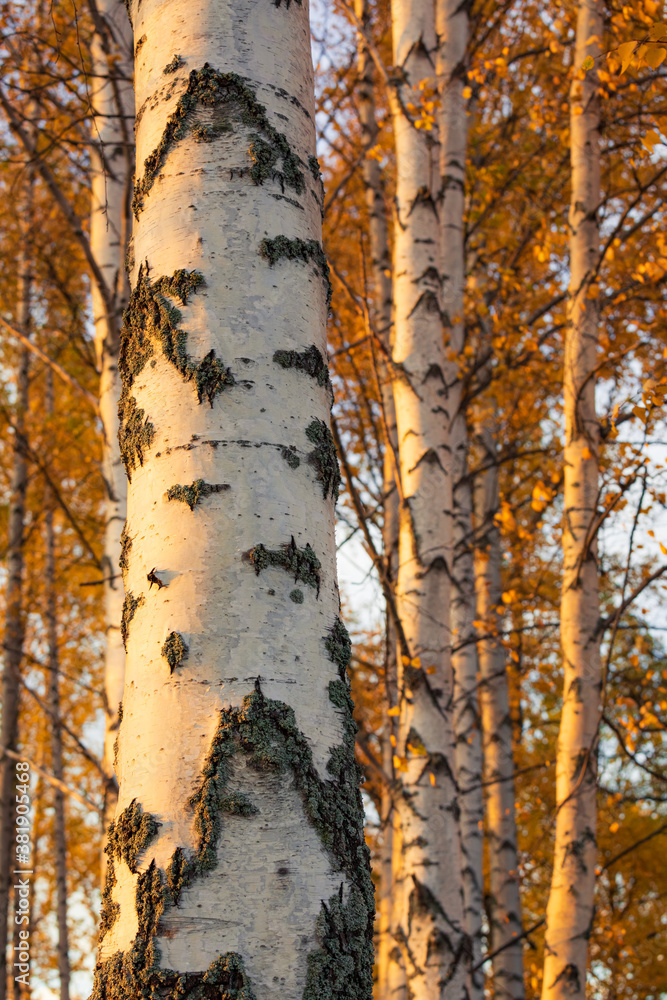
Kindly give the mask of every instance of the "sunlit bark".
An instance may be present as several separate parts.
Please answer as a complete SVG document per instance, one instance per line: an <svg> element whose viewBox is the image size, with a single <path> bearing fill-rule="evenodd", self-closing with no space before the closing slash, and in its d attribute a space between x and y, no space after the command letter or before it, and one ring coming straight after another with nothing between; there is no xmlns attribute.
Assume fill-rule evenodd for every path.
<svg viewBox="0 0 667 1000"><path fill-rule="evenodd" d="M563 703L558 743L556 789L557 811L553 874L547 910L543 1000L585 996L588 937L594 917L596 830L597 751L601 671L598 627L599 593L596 538L591 529L596 513L599 477L599 429L595 401L599 311L596 282L600 251L598 208L600 200L599 102L597 69L602 52L603 10L594 0L581 0L578 10L570 101L570 132L572 187L569 221L570 239L570 283L563 384L565 423L563 547L563 574L561 608L561 638L564 676Z"/></svg>
<svg viewBox="0 0 667 1000"><path fill-rule="evenodd" d="M380 165L373 151L378 139L375 100L375 68L364 37L370 26L366 0L356 0L355 10L364 30L358 37L358 104L362 146L365 152L362 168L366 206L368 215L368 233L373 310L371 319L373 342L371 346L380 387L384 434L383 493L383 552L388 580L394 582L398 565L399 519L398 489L396 483L396 417L392 386L386 358L392 344L392 294L391 257L388 232L387 210ZM404 978L390 932L393 891L392 861L393 843L393 800L389 789L383 785L381 796L382 845L379 863L377 980L375 994L377 1000L400 1000L404 989ZM397 663L397 644L393 618L387 613L385 665L386 710L396 704ZM387 776L393 773L393 718L385 714L382 739L383 766Z"/></svg>
<svg viewBox="0 0 667 1000"><path fill-rule="evenodd" d="M476 617L472 541L472 499L468 468L468 436L460 370L463 359L465 254L464 242L465 178L468 127L464 94L468 33L468 7L455 0L438 0L436 7L438 38L437 67L439 100L441 200L440 208L442 252L443 296L452 463L453 495L453 536L451 619L453 640L455 764L459 789L462 878L465 928L470 938L472 967L477 966L481 958L483 898L482 848L483 844L482 754L477 686L478 667L474 623ZM471 974L470 991L471 1000L481 1000L484 980L482 969Z"/></svg>
<svg viewBox="0 0 667 1000"><path fill-rule="evenodd" d="M132 71L132 33L124 0L101 0L96 6L95 32L91 47L93 67L91 102L95 112L91 153L91 199L90 246L107 286L109 309L95 281L91 286L93 305L97 362L100 374L99 405L102 424L103 469L105 488L105 529L102 560L106 624L104 679L106 706L103 764L106 776L105 799L105 827L115 814L117 787L113 771L113 746L119 723L118 713L123 691L125 656L120 629L124 593L120 567L121 535L126 515L126 477L122 465L118 440L118 403L120 395L120 378L118 370L119 330L123 311L128 302L129 288L125 270L125 255L131 227L131 195L134 153ZM105 877L106 857L102 854L102 884Z"/></svg>
<svg viewBox="0 0 667 1000"><path fill-rule="evenodd" d="M120 442L130 481L124 542L126 673L117 757L119 801L108 850L110 861L94 997L109 1000L159 984L161 995L184 998L215 987L222 996L285 1000L324 996L333 976L341 996L371 998L373 893L364 839L347 668L349 641L340 619L335 564L334 503L340 478L329 423L331 388L324 354L329 271L321 245L321 182L315 152L314 97L307 4L258 4L252 0L135 0L130 6L134 29L137 112L133 290L121 338Z"/></svg>

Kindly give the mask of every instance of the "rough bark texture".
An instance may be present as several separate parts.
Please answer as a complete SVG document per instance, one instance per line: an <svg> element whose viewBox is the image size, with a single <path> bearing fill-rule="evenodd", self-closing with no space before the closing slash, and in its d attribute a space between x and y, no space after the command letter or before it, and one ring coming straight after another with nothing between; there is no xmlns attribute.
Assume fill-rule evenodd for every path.
<svg viewBox="0 0 667 1000"><path fill-rule="evenodd" d="M374 65L362 32L358 40L358 86L357 95L362 145L366 154L362 164L362 171L368 220L372 298L373 349L380 386L385 436L383 475L384 496L383 551L388 579L394 582L398 564L399 515L398 492L395 479L397 449L395 408L391 381L384 351L390 351L392 340L392 301L393 295L387 215L380 164L371 152L378 139L374 90L375 82ZM377 978L375 993L377 1000L401 1000L404 990L404 978L391 935L391 919L393 892L392 862L393 846L393 802L389 789L384 788L381 800L382 843L379 867L377 948ZM388 613L385 658L386 709L396 704L397 646L394 622ZM384 770L387 775L393 774L393 719L386 715L382 741ZM356 0L356 13L365 30L369 30L370 22L366 0ZM380 340L384 349L376 347L375 338Z"/></svg>
<svg viewBox="0 0 667 1000"><path fill-rule="evenodd" d="M458 808L454 758L450 614L452 480L441 293L441 247L438 211L439 157L436 130L415 125L429 121L421 100L435 87L435 8L408 0L394 0L392 7L393 49L397 88L392 101L397 167L394 261L395 320L394 379L402 492L397 603L408 649L403 648L399 672L399 720L396 762L401 791L397 797L398 827L394 837L394 902L393 935L400 952L410 996L417 1000L467 997L468 939L463 926Z"/></svg>
<svg viewBox="0 0 667 1000"><path fill-rule="evenodd" d="M566 335L564 371L565 444L564 465L563 576L561 607L561 636L564 676L563 703L557 755L557 813L553 876L547 910L543 999L585 996L588 939L594 915L596 835L597 736L601 682L601 665L598 633L599 595L596 539L590 531L596 512L599 472L599 427L595 407L595 396L599 307L595 285L600 249L597 211L600 199L599 108L597 68L600 59L603 24L601 8L592 0L585 0L579 4L570 103L572 193L569 219L570 253L569 323ZM590 70L581 69L588 56L595 62Z"/></svg>
<svg viewBox="0 0 667 1000"><path fill-rule="evenodd" d="M106 493L105 531L102 563L104 578L106 633L104 680L106 707L103 765L106 776L105 799L105 828L115 814L117 787L113 771L113 746L119 723L119 706L123 695L125 655L120 630L124 594L120 567L121 535L126 516L126 498L127 486L118 443L118 402L120 395L120 376L118 371L119 331L122 315L129 296L129 285L125 270L125 257L131 226L131 193L134 159L132 68L132 33L124 0L98 0L99 17L91 47L93 67L91 101L96 113L93 136L98 142L91 147L92 169L90 239L91 249L106 283L108 308L96 282L91 283L97 360L100 375L99 402L103 436L103 470ZM106 874L106 857L102 854L102 885Z"/></svg>
<svg viewBox="0 0 667 1000"><path fill-rule="evenodd" d="M464 239L465 175L468 131L464 90L468 35L468 7L457 0L438 0L436 11L438 35L437 69L439 101L441 198L440 207L442 251L443 304L446 344L446 375L448 384L453 486L453 538L451 622L453 641L455 767L460 793L460 819L464 925L471 942L472 966L476 966L481 959L483 899L483 800L481 782L482 756L477 684L478 663L473 622L476 617L472 541L472 498L468 470L468 436L465 410L462 405L462 385L460 365L463 358L465 255ZM479 969L471 975L470 1000L481 1000L484 980L483 971Z"/></svg>
<svg viewBox="0 0 667 1000"><path fill-rule="evenodd" d="M522 928L515 802L514 761L506 654L499 636L501 621L497 608L502 607L501 558L500 533L495 521L499 508L499 488L494 431L489 415L476 422L475 429L483 466L489 466L477 479L475 486L476 531L475 536L475 583L477 595L477 614L483 638L479 640L480 689L486 816L489 868L488 916L490 928L490 951L502 950L493 960L492 997L499 999L524 997L523 958L522 940L511 946L510 941L519 938Z"/></svg>
<svg viewBox="0 0 667 1000"><path fill-rule="evenodd" d="M374 900L363 823L348 678L349 640L340 619L335 567L334 502L339 474L328 421L331 394L324 356L329 283L321 239L322 188L315 156L314 99L307 4L166 0L130 4L134 24L138 167L136 183L133 290L121 338L120 441L130 481L123 557L126 591L123 622L127 653L123 715L117 744L118 810L108 841L109 863L95 1000L161 996L247 1000L370 1000L372 985Z"/></svg>
<svg viewBox="0 0 667 1000"><path fill-rule="evenodd" d="M23 587L25 504L28 479L28 468L25 451L26 419L29 403L29 365L30 353L26 348L19 355L13 441L13 463L7 537L7 582L5 609L2 688L2 715L0 723L0 746L17 750L20 672L24 639ZM10 894L14 878L12 874L14 841L15 769L13 760L5 755L0 764L0 999L5 1000L7 985L7 949ZM17 318L21 331L28 337L31 327L32 265L29 239L25 239L23 254L18 263L19 284L18 291ZM24 217L30 225L30 210Z"/></svg>
<svg viewBox="0 0 667 1000"><path fill-rule="evenodd" d="M60 723L59 661L56 595L56 564L52 492L47 488L45 498L45 567L46 615L49 671L48 678L48 702L51 715L51 773L59 782L64 782L62 737ZM70 973L67 916L67 849L65 803L65 794L57 787L54 791L53 841L56 884L56 917L58 937L59 1000L69 1000ZM54 405L53 373L49 369L46 374L47 381L46 406L48 415L53 413Z"/></svg>

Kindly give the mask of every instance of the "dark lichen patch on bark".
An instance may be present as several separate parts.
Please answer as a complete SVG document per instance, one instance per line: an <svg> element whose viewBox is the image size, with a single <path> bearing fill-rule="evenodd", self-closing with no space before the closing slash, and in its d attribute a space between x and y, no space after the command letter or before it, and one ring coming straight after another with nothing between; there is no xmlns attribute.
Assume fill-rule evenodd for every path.
<svg viewBox="0 0 667 1000"><path fill-rule="evenodd" d="M188 648L184 641L182 636L177 632L171 632L165 641L161 649L161 653L167 661L171 673L181 664L188 654Z"/></svg>
<svg viewBox="0 0 667 1000"><path fill-rule="evenodd" d="M340 892L330 898L326 906L323 901L317 924L317 934L321 947L308 955L308 973L302 1000L347 1000L351 997L357 999L372 997L373 946L367 939L368 911L362 895L354 885L344 902L342 884Z"/></svg>
<svg viewBox="0 0 667 1000"><path fill-rule="evenodd" d="M122 700L119 704L118 708L117 731L113 746L113 766L115 771L117 766L119 747L120 726L123 718L123 704Z"/></svg>
<svg viewBox="0 0 667 1000"><path fill-rule="evenodd" d="M163 68L163 73L168 75L174 72L183 65L184 65L184 61L180 55L181 54L175 54L170 62Z"/></svg>
<svg viewBox="0 0 667 1000"><path fill-rule="evenodd" d="M213 494L223 492L230 488L228 484L208 484L203 479L199 479L189 485L175 485L169 488L166 495L168 500L176 500L186 503L193 512L196 505L205 498Z"/></svg>
<svg viewBox="0 0 667 1000"><path fill-rule="evenodd" d="M223 814L250 815L257 811L246 795L228 788L234 756L242 753L250 767L261 773L290 774L303 802L304 811L330 853L334 869L346 874L348 884L322 905L316 928L319 946L309 957L304 999L309 1000L370 1000L372 992L374 891L370 876L369 852L364 839L359 767L354 759L355 728L347 669L350 639L338 618L324 641L329 657L337 666L338 678L329 685L329 697L343 713L343 743L332 750L327 765L328 778L321 778L315 766L309 741L297 726L293 710L284 703L264 697L259 681L240 707L223 709L203 770L201 785L192 797L198 841L195 855L189 860L181 848L175 850L164 874L153 862L137 879L136 902L138 933L128 953L118 952L97 965L92 1000L236 1000L256 1000L240 955L231 952L217 957L205 973L182 973L161 968L157 938L161 916L180 901L182 890L198 875L214 867ZM129 840L137 835L137 813L129 820Z"/></svg>
<svg viewBox="0 0 667 1000"><path fill-rule="evenodd" d="M305 432L308 439L317 446L310 454L308 458L309 463L314 466L317 472L317 478L322 485L324 499L331 495L336 503L338 499L341 478L335 443L332 433L326 423L317 419L310 423Z"/></svg>
<svg viewBox="0 0 667 1000"><path fill-rule="evenodd" d="M337 666L341 680L345 679L347 675L347 670L350 662L352 650L351 642L348 631L341 619L337 617L332 627L324 640L326 650L330 660Z"/></svg>
<svg viewBox="0 0 667 1000"><path fill-rule="evenodd" d="M318 159L316 155L310 155L308 159L308 167L311 174L316 181L320 181L322 176L320 167Z"/></svg>
<svg viewBox="0 0 667 1000"><path fill-rule="evenodd" d="M123 383L123 394L128 394L131 387L153 353L155 342L159 345L164 356L176 369L185 381L193 383L200 403L207 398L211 406L216 396L235 382L230 370L216 357L213 349L198 363L187 353L187 332L178 327L182 317L180 310L165 300L165 295L180 299L182 304L187 304L188 296L204 283L203 275L195 271L178 270L170 277L160 277L153 284L149 281L147 265L142 264L124 317L119 358L119 370Z"/></svg>
<svg viewBox="0 0 667 1000"><path fill-rule="evenodd" d="M136 872L136 861L139 853L148 846L157 833L159 824L150 813L145 813L135 798L118 817L109 825L105 850L110 859L124 860L132 872Z"/></svg>
<svg viewBox="0 0 667 1000"><path fill-rule="evenodd" d="M124 573L129 569L128 559L129 553L132 546L132 541L127 528L127 522L126 520L121 532L121 550L119 560L119 566Z"/></svg>
<svg viewBox="0 0 667 1000"><path fill-rule="evenodd" d="M116 921L120 911L120 905L113 900L113 892L114 888L117 883L113 862L111 859L107 865L104 887L101 896L102 902L98 938L98 942L101 942L108 931L109 931Z"/></svg>
<svg viewBox="0 0 667 1000"><path fill-rule="evenodd" d="M293 369L303 372L316 380L319 385L327 388L333 396L333 393L327 361L320 351L314 344L301 352L291 350L277 350L273 356L273 361L286 369Z"/></svg>
<svg viewBox="0 0 667 1000"><path fill-rule="evenodd" d="M290 468L295 469L299 467L301 461L294 446L282 448L280 453L282 458L286 461Z"/></svg>
<svg viewBox="0 0 667 1000"><path fill-rule="evenodd" d="M135 185L133 211L137 219L144 206L144 201L161 169L172 146L199 127L200 131L196 138L208 141L233 128L232 123L236 122L252 130L249 151L252 162L248 172L253 182L258 185L271 178L280 183L282 190L287 186L301 194L305 186L299 158L293 152L286 137L270 123L265 108L257 100L255 94L242 78L234 73L219 73L207 63L201 69L190 72L187 88L169 119L158 145L144 162L144 175ZM196 121L195 114L199 107L215 113L218 120L214 125L204 124L203 128L212 130L205 135L201 131L202 123ZM277 168L282 159L282 171Z"/></svg>
<svg viewBox="0 0 667 1000"><path fill-rule="evenodd" d="M123 386L118 405L119 427L118 435L121 456L126 473L130 481L132 471L143 465L146 454L154 439L155 433L153 424L147 419L143 408L138 407L135 397Z"/></svg>
<svg viewBox="0 0 667 1000"><path fill-rule="evenodd" d="M273 267L282 259L307 263L312 262L316 264L324 281L326 292L327 307L331 304L332 290L328 261L325 253L320 243L312 239L306 240L280 235L274 238L266 238L262 240L259 252L269 263Z"/></svg>
<svg viewBox="0 0 667 1000"><path fill-rule="evenodd" d="M294 576L294 582L302 582L315 588L319 597L321 564L317 558L313 549L308 542L302 550L298 548L292 535L291 542L276 550L269 550L262 544L255 546L249 553L249 557L254 566L257 576L262 570L272 566L281 567Z"/></svg>
<svg viewBox="0 0 667 1000"><path fill-rule="evenodd" d="M121 634L123 642L125 648L127 648L127 641L129 634L129 625L135 614L138 607L145 602L142 594L137 599L129 590L125 597L122 610L121 621Z"/></svg>

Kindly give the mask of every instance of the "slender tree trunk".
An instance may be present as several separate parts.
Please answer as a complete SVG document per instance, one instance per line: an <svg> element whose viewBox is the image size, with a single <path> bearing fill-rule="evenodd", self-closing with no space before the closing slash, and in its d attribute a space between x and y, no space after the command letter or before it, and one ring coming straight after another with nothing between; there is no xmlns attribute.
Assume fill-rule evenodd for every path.
<svg viewBox="0 0 667 1000"><path fill-rule="evenodd" d="M400 79L392 100L397 166L394 260L395 319L394 384L402 492L397 603L405 639L399 670L399 723L396 762L401 788L396 800L400 828L394 838L394 939L400 948L410 996L417 1000L466 997L469 943L463 927L458 809L454 754L450 614L452 476L441 301L440 228L438 215L439 157L435 130L429 127L429 109L422 100L435 90L435 13L432 5L393 0L392 17L395 76Z"/></svg>
<svg viewBox="0 0 667 1000"><path fill-rule="evenodd" d="M597 211L600 199L599 106L597 67L600 58L603 27L602 8L592 0L581 0L578 10L573 79L570 95L571 167L569 324L566 335L564 373L565 448L564 461L563 576L561 607L561 637L564 673L564 693L557 756L556 800L557 812L553 875L547 910L543 1000L585 995L587 944L594 915L596 831L597 750L601 672L598 626L599 592L596 537L590 533L596 512L599 474L599 427L595 407L595 395L599 309L595 283L600 251ZM590 56L594 68L581 69Z"/></svg>
<svg viewBox="0 0 667 1000"><path fill-rule="evenodd" d="M378 139L375 102L375 78L374 65L362 32L358 39L358 103L362 145L366 154L362 164L362 172L367 210L371 265L370 271L373 296L373 334L382 342L385 351L390 351L392 343L392 302L393 294L386 205L379 161L370 153ZM377 1000L400 1000L404 989L404 978L391 934L393 887L392 863L393 849L393 802L390 790L384 787L381 800L382 843L379 868L377 981L375 993ZM391 381L384 353L372 345L377 367L385 432L385 450L383 468L384 516L383 529L383 550L388 578L394 582L398 564L399 510L396 468L397 445L395 408ZM397 642L393 619L387 614L385 676L386 701L383 738L383 766L387 775L393 775L393 720L386 712L396 704L397 664ZM356 14L366 30L371 30L367 0L356 0Z"/></svg>
<svg viewBox="0 0 667 1000"><path fill-rule="evenodd" d="M465 929L471 941L472 967L477 966L481 958L483 901L483 831L482 754L477 685L478 667L474 623L476 616L472 543L472 497L468 469L468 439L466 415L462 402L462 383L459 367L463 355L465 258L464 240L465 174L467 155L467 126L466 103L463 95L468 37L468 7L457 0L438 0L436 7L438 38L437 70L440 105L441 238L442 242L443 306L445 324L453 485L453 545L451 613L453 644L455 763L460 796L461 855ZM482 1000L484 978L482 969L471 974L470 1000Z"/></svg>
<svg viewBox="0 0 667 1000"><path fill-rule="evenodd" d="M321 181L315 154L315 112L307 5L216 1L137 0L129 5L134 23L138 120L134 286L121 340L120 442L130 482L123 557L126 588L122 630L127 642L126 680L117 757L120 802L108 840L109 865L94 997L109 1000L158 988L161 996L195 997L215 987L222 999L292 1000L325 996L371 998L374 897L366 848L347 672L349 640L340 619L335 567L334 504L339 475L329 421L331 386L324 357L329 271L321 245Z"/></svg>
<svg viewBox="0 0 667 1000"><path fill-rule="evenodd" d="M60 725L59 661L56 595L56 574L53 505L51 490L47 488L45 499L45 568L46 616L49 656L48 701L51 712L51 772L56 779L64 782L62 739ZM56 881L56 913L58 933L58 965L60 984L60 1000L69 1000L70 967L67 916L67 847L65 805L65 794L59 789L54 789L54 862ZM54 411L53 373L49 368L46 373L47 384L46 399L47 414L52 415Z"/></svg>
<svg viewBox="0 0 667 1000"><path fill-rule="evenodd" d="M26 458L26 420L29 404L29 349L19 353L13 446L13 464L10 499L7 545L7 584L5 610L2 688L2 711L0 725L0 746L13 750L17 750L20 672L24 639L23 581L24 575L24 532L28 466ZM15 794L16 774L13 760L5 755L0 762L0 999L5 1000L7 985L7 965L8 925L14 866ZM26 234L23 238L23 251L18 263L18 295L17 318L21 331L28 337L31 329L32 261L30 234L32 177L28 181L25 216Z"/></svg>
<svg viewBox="0 0 667 1000"><path fill-rule="evenodd" d="M502 607L501 556L500 533L495 519L499 509L499 487L494 430L487 416L476 423L476 436L482 450L482 462L490 467L478 476L475 487L476 528L475 545L475 582L477 594L477 614L483 636L478 643L480 671L480 700L483 741L486 823L489 858L489 886L488 909L490 928L490 951L504 948L493 960L492 996L498 1000L510 997L520 1000L524 997L522 929L515 806L514 762L506 655L499 636L501 621L497 608ZM516 937L517 944L509 944Z"/></svg>
<svg viewBox="0 0 667 1000"><path fill-rule="evenodd" d="M99 400L103 439L103 469L106 494L105 530L103 556L106 639L104 678L106 709L103 765L106 776L105 795L105 828L112 819L116 808L117 786L113 770L113 747L119 724L119 706L123 696L125 655L120 628L124 595L120 568L121 536L126 514L126 479L120 455L117 412L121 386L118 365L119 342L117 332L130 293L125 268L125 255L131 228L131 194L134 159L132 69L132 32L123 0L100 0L91 50L93 66L93 89L91 100L96 113L93 129L92 164L90 243L91 249L106 283L111 310L111 316L96 283L92 283L96 351L100 377ZM105 878L106 856L102 853L102 884Z"/></svg>

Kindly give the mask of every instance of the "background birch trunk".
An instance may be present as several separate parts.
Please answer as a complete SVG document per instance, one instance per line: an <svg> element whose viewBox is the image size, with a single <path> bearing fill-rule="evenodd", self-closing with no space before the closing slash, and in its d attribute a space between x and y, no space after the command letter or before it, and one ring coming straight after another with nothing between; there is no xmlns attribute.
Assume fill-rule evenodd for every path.
<svg viewBox="0 0 667 1000"><path fill-rule="evenodd" d="M443 295L452 463L453 497L453 541L451 615L453 644L455 767L459 789L462 876L465 930L470 937L472 968L480 964L482 943L483 888L483 828L482 757L477 680L478 667L474 623L476 617L472 541L472 496L468 468L468 436L459 365L463 359L465 258L464 237L465 184L468 130L464 90L469 25L467 7L456 0L438 0L436 7L438 38L437 68L439 100L441 197L440 211L442 250ZM481 968L471 974L470 1000L482 1000L484 976Z"/></svg>
<svg viewBox="0 0 667 1000"><path fill-rule="evenodd" d="M48 702L51 715L50 725L51 745L51 774L60 782L64 782L62 735L60 725L61 712L60 701L57 607L56 600L56 564L52 491L47 487L44 500L45 562L46 616L48 649ZM53 792L53 837L56 890L56 915L58 942L59 1000L69 1000L70 990L69 940L67 918L68 891L67 886L67 850L65 804L65 795L61 789L55 788ZM50 416L54 412L54 400L53 371L46 369L46 410Z"/></svg>
<svg viewBox="0 0 667 1000"><path fill-rule="evenodd" d="M439 153L434 121L436 33L434 7L409 0L392 0L393 57L397 82L392 101L397 176L394 252L394 297L395 301L394 386L402 492L397 603L406 642L399 667L399 721L396 765L401 785L397 806L400 829L394 837L394 937L400 949L410 996L417 1000L465 997L467 992L469 945L463 926L460 854L452 711L453 683L451 664L450 598L452 527L452 475L441 297L441 239L438 213Z"/></svg>
<svg viewBox="0 0 667 1000"><path fill-rule="evenodd" d="M599 635L599 592L596 537L592 527L596 514L599 480L599 429L595 401L599 309L596 282L600 256L598 210L600 200L599 101L597 67L601 57L603 25L602 10L593 0L582 0L578 8L573 78L570 94L570 130L572 185L570 212L570 282L564 368L565 457L564 461L563 576L561 607L561 637L564 677L563 702L557 756L556 798L557 811L553 874L547 910L543 996L546 1000L585 995L588 940L594 916L596 837L597 748L601 686ZM582 68L589 58L593 68Z"/></svg>
<svg viewBox="0 0 667 1000"><path fill-rule="evenodd" d="M307 4L258 4L251 0L144 0L130 4L134 24L138 167L134 198L136 263L121 344L120 443L130 481L123 553L126 591L122 625L128 653L118 749L119 806L108 840L109 863L94 997L111 999L154 988L172 997L277 998L371 997L374 901L363 823L347 666L351 646L341 621L335 569L334 503L340 479L329 422L331 387L325 357L325 331L330 285L321 239L322 187L315 152L314 97Z"/></svg>
<svg viewBox="0 0 667 1000"><path fill-rule="evenodd" d="M21 666L25 633L23 595L26 492L29 478L26 450L26 418L29 408L29 379L30 351L25 349L18 354L17 387L14 430L12 442L13 460L7 536L7 582L5 610L0 736L0 747L16 751L18 742L18 719ZM15 881L12 873L15 823L15 762L6 754L0 762L0 1000L5 1000L7 987L7 951L11 887ZM18 265L18 290L16 314L21 332L28 337L31 331L31 308L33 279L31 241L32 175L29 173L25 203L23 246Z"/></svg>
<svg viewBox="0 0 667 1000"><path fill-rule="evenodd" d="M103 471L106 494L105 530L102 563L106 622L106 643L104 673L106 708L103 766L106 777L104 828L114 816L117 798L117 785L113 770L113 744L117 734L124 679L125 654L120 629L124 595L120 565L121 535L126 516L127 485L118 442L118 403L121 389L118 368L119 332L122 315L129 299L129 285L125 269L125 256L131 229L131 206L134 153L133 119L134 115L132 32L123 0L99 0L93 9L96 29L91 46L93 69L91 101L95 114L91 152L91 204L90 237L91 250L106 283L108 308L96 282L91 282L97 362L100 375L99 402L103 441ZM106 857L102 854L102 885L105 879Z"/></svg>
<svg viewBox="0 0 667 1000"><path fill-rule="evenodd" d="M366 153L361 166L367 212L373 309L371 321L372 350L379 384L385 434L383 472L383 553L387 578L391 582L395 581L398 564L399 522L399 495L396 482L397 445L395 408L391 381L386 360L392 345L392 306L393 290L386 204L380 165L371 152L378 139L375 99L375 68L362 31L358 36L358 103L362 147ZM393 851L393 802L390 790L383 786L381 802L382 841L378 890L377 979L375 993L377 1000L400 1000L404 989L404 979L391 935L391 917L393 893L392 857ZM397 643L396 630L391 615L387 612L385 666L386 710L396 705L397 666ZM393 775L393 719L385 713L382 742L383 767L386 775ZM371 30L367 0L356 0L355 11L365 31ZM379 351L375 339L383 344Z"/></svg>
<svg viewBox="0 0 667 1000"><path fill-rule="evenodd" d="M475 487L476 526L475 536L475 583L477 595L477 616L483 636L478 643L480 671L480 702L482 726L486 820L489 866L489 895L490 951L502 950L492 960L493 975L492 997L522 1000L524 994L522 926L515 803L514 760L506 654L500 638L502 597L500 532L495 519L499 509L499 482L494 431L487 414L476 422L476 439L480 446L482 464L489 467L477 477ZM509 944L515 938L519 939L515 945Z"/></svg>

